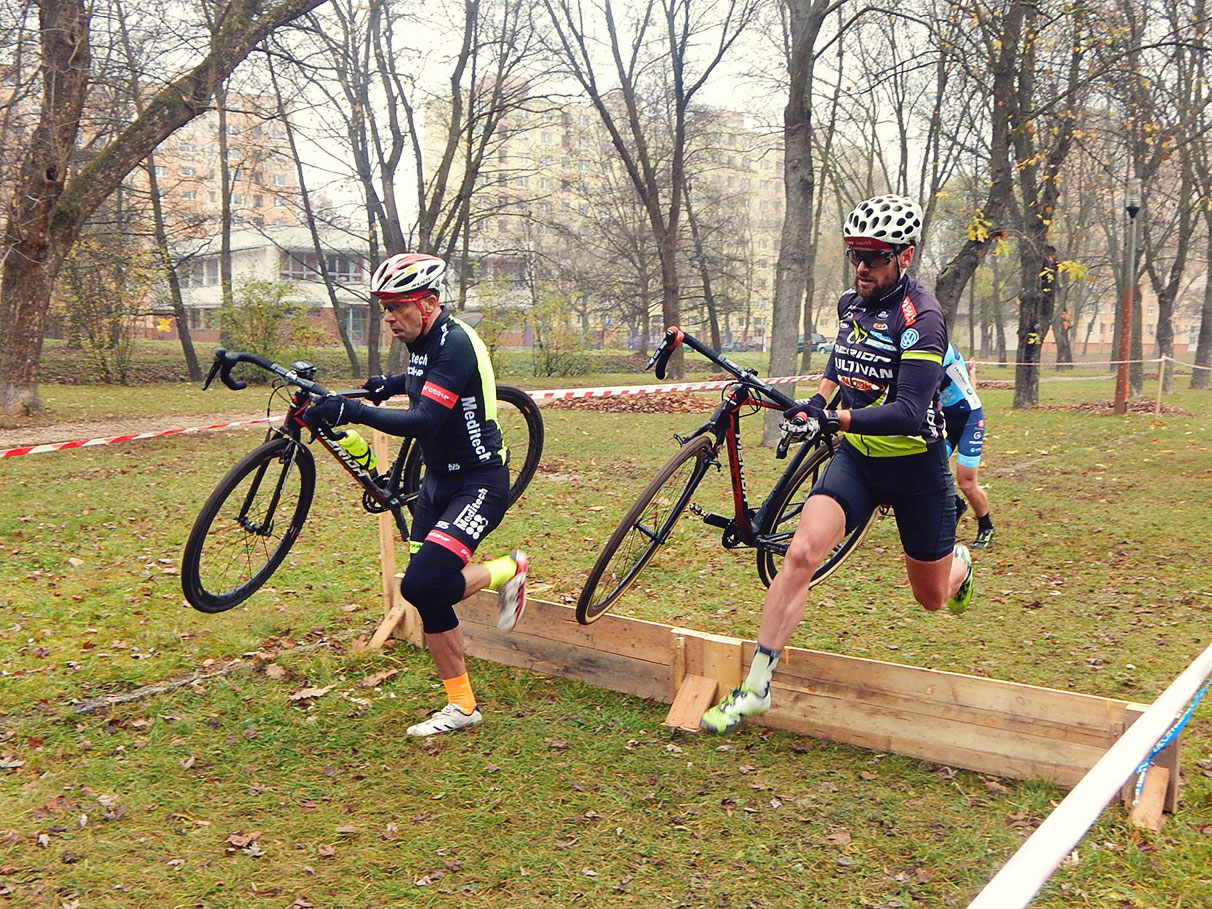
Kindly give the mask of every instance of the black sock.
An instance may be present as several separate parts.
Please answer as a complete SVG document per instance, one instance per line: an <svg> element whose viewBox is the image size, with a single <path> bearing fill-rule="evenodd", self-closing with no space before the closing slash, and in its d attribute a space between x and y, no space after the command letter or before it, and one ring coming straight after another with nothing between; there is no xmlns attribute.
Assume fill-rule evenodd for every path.
<svg viewBox="0 0 1212 909"><path fill-rule="evenodd" d="M978 525L980 530L993 530L993 523L989 513L978 517Z"/></svg>

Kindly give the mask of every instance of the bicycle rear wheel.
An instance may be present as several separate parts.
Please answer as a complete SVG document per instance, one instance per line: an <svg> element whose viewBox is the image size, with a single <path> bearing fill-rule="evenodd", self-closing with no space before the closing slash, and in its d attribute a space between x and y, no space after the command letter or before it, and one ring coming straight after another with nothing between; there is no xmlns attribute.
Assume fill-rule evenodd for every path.
<svg viewBox="0 0 1212 909"><path fill-rule="evenodd" d="M544 428L540 410L536 402L523 390L514 386L498 385L496 389L497 397L497 422L508 451L508 466L510 481L508 504L512 505L523 493L534 476L541 457L544 441ZM413 443L407 452L401 475L401 486L407 503L411 509L425 472L420 444Z"/></svg>
<svg viewBox="0 0 1212 909"><path fill-rule="evenodd" d="M273 438L248 454L220 482L202 508L185 545L181 574L184 597L194 608L207 613L218 613L238 605L258 590L276 570L296 540L309 511L315 487L315 464L311 451L292 438Z"/></svg>
<svg viewBox="0 0 1212 909"><path fill-rule="evenodd" d="M576 617L581 624L590 624L607 611L630 586L658 549L666 540L714 458L716 441L708 436L698 436L682 446L662 468L633 504L607 542L589 574L576 606Z"/></svg>
<svg viewBox="0 0 1212 909"><path fill-rule="evenodd" d="M757 570L762 583L768 587L781 566L783 558L794 534L805 501L833 455L834 447L826 445L811 453L803 462L777 502L773 503L759 530L759 542L757 550ZM813 585L825 580L836 571L862 541L876 518L874 511L867 521L847 534L821 564L813 576Z"/></svg>

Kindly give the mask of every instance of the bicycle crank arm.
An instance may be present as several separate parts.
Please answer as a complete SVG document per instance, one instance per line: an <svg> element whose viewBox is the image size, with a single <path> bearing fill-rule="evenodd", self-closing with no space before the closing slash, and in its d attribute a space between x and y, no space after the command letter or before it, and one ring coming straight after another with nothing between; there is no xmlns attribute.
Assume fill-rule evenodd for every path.
<svg viewBox="0 0 1212 909"><path fill-rule="evenodd" d="M691 513L701 518L703 522L711 526L726 529L733 523L733 519L722 515L707 512L700 506L696 503L692 503L687 507Z"/></svg>

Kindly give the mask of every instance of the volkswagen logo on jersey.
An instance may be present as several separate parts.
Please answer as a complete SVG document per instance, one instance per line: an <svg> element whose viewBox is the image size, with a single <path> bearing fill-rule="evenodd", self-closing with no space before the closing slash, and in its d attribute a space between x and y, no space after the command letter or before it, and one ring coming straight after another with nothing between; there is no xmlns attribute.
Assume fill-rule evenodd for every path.
<svg viewBox="0 0 1212 909"><path fill-rule="evenodd" d="M910 328L903 332L900 338L900 346L903 350L908 349L914 345L919 339L919 334L917 330Z"/></svg>

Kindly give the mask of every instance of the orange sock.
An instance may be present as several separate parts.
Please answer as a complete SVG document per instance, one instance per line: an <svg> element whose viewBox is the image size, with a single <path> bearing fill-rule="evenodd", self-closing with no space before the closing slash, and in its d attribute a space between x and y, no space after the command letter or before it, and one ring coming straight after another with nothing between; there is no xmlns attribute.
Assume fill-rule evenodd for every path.
<svg viewBox="0 0 1212 909"><path fill-rule="evenodd" d="M461 676L442 680L445 688L449 702L454 704L466 714L470 714L476 708L477 702L473 692L468 672L464 672Z"/></svg>

